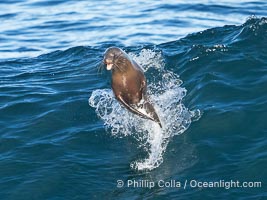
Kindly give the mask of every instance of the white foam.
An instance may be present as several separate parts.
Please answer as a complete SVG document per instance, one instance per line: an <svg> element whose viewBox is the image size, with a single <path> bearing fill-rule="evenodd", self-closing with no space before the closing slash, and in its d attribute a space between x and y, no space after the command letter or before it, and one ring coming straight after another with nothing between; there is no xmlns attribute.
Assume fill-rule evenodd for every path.
<svg viewBox="0 0 267 200"><path fill-rule="evenodd" d="M164 66L164 61L161 54L160 53L150 49L142 49L140 53L137 55L133 53L129 53L129 56L137 62L143 68L145 72L150 68L162 69Z"/></svg>
<svg viewBox="0 0 267 200"><path fill-rule="evenodd" d="M185 107L181 101L186 96L186 89L180 86L182 82L177 75L170 71L164 69L164 63L161 54L153 51L143 49L139 55L130 54L136 61L139 64L144 68L149 83L148 88L150 99L153 103L164 128L161 129L158 124L150 120L140 118L139 116L133 114L119 104L119 103L115 98L111 89L99 89L94 91L89 99L89 105L95 108L97 114L104 122L106 130L114 136L119 137L132 136L139 142L139 147L148 153L148 157L141 160L134 161L129 165L133 168L139 170L151 170L159 166L163 161L163 155L170 139L175 135L182 134L190 126L192 119L197 119L201 116L199 110L190 111ZM159 73L150 72L150 69L156 70Z"/></svg>

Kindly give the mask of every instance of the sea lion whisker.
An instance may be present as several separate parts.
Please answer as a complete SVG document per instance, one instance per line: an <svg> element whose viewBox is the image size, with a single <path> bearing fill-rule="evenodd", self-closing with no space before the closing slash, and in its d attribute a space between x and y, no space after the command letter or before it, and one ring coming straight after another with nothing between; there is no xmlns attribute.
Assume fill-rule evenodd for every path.
<svg viewBox="0 0 267 200"><path fill-rule="evenodd" d="M123 68L118 65L115 63L113 64L122 72L124 72Z"/></svg>
<svg viewBox="0 0 267 200"><path fill-rule="evenodd" d="M105 64L104 60L103 60L98 64L97 69L98 75L100 72L100 75L103 71Z"/></svg>

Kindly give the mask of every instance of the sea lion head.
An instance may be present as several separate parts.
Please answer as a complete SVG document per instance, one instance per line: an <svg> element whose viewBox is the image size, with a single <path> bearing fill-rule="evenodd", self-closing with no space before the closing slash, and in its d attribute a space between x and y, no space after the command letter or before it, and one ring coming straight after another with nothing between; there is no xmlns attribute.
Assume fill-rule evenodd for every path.
<svg viewBox="0 0 267 200"><path fill-rule="evenodd" d="M129 62L129 59L127 55L124 51L119 48L115 47L110 47L105 51L104 58L104 62L106 65L106 69L109 70L117 70L122 72L126 70L125 68L127 67L127 62Z"/></svg>

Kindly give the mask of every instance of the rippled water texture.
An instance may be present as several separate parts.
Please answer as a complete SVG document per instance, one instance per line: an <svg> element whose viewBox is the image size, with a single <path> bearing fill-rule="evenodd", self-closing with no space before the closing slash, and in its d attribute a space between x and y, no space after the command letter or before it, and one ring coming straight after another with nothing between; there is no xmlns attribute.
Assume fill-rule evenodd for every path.
<svg viewBox="0 0 267 200"><path fill-rule="evenodd" d="M114 1L25 1L5 0L0 2L0 189L0 199L8 200L49 199L57 200L74 199L236 199L266 199L267 131L267 36L266 1L244 1L240 2L224 1L169 1L164 3L157 1L134 2ZM141 119L125 110L114 98L110 84L111 74L105 70L99 73L104 51L111 46L117 46L123 49L145 69L149 92L163 122L163 130L154 127L154 123ZM199 188L189 187L185 189L172 187L117 187L118 180L124 181L143 180L156 183L161 180L167 182L173 180L184 182L192 180L205 181L255 181L263 183L261 188ZM254 13L258 17L251 17Z"/></svg>
<svg viewBox="0 0 267 200"><path fill-rule="evenodd" d="M218 1L210 0L194 0L189 2L184 0L154 1L136 1L114 0L110 1L64 0L2 0L0 3L0 18L1 22L0 31L0 59L5 58L34 56L61 49L65 49L76 46L93 46L113 42L119 43L125 46L133 45L152 44L158 44L178 39L187 35L187 34L215 27L233 24L238 25L242 24L250 15L263 16L267 16L266 2L245 0L241 1L225 0Z"/></svg>

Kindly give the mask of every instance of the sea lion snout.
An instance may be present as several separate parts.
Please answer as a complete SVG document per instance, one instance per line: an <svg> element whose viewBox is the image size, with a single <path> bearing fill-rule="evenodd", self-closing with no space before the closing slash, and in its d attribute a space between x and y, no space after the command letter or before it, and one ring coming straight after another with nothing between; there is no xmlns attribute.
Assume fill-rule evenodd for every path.
<svg viewBox="0 0 267 200"><path fill-rule="evenodd" d="M113 62L114 61L110 59L106 59L105 61L104 59L104 63L108 66L106 66L107 70L111 70L112 69L114 64Z"/></svg>
<svg viewBox="0 0 267 200"><path fill-rule="evenodd" d="M104 64L106 64L106 66L107 70L111 70L113 68L114 62L114 55L109 53L110 54L105 54L104 60Z"/></svg>

